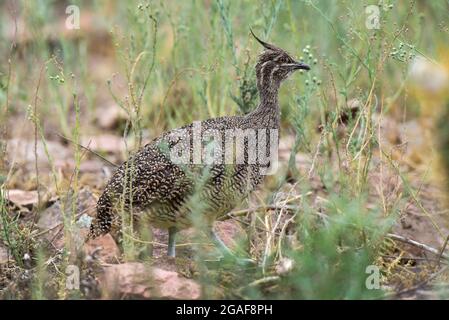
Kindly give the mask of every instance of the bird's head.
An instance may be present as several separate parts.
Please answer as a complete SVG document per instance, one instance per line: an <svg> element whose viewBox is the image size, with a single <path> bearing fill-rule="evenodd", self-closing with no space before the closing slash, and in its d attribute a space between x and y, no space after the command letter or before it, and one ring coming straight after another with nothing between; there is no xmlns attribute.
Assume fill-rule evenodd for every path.
<svg viewBox="0 0 449 320"><path fill-rule="evenodd" d="M294 71L303 69L304 70L310 70L309 66L301 62L299 62L294 59L284 50L271 44L265 42L260 39L250 30L253 36L265 49L260 55L256 67L257 84L260 91L269 88L278 88L281 82L288 78Z"/></svg>

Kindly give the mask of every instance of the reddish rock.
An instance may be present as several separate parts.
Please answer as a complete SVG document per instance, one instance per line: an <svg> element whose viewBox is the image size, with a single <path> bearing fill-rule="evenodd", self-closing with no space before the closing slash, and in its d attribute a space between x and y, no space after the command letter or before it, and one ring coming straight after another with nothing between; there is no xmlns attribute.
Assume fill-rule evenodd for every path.
<svg viewBox="0 0 449 320"><path fill-rule="evenodd" d="M87 255L92 255L95 251L95 256L99 261L109 263L118 263L120 255L120 251L116 243L110 234L107 234L91 240L84 244L84 250Z"/></svg>
<svg viewBox="0 0 449 320"><path fill-rule="evenodd" d="M6 195L7 199L12 203L18 206L27 207L31 207L38 204L38 195L37 191L27 191L15 189L9 189L11 190L7 190Z"/></svg>
<svg viewBox="0 0 449 320"><path fill-rule="evenodd" d="M128 263L112 265L105 267L104 272L99 279L99 284L103 294L103 298L140 299L160 298L165 299L199 299L201 294L200 286L195 281L181 277L178 273L157 268L152 268L142 263L132 262Z"/></svg>

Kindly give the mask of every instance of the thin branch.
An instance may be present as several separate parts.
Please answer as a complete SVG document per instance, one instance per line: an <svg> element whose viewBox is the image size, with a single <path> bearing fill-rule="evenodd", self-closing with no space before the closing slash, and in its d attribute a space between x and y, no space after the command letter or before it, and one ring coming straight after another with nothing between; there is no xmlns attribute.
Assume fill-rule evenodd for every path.
<svg viewBox="0 0 449 320"><path fill-rule="evenodd" d="M243 286L237 289L236 292L236 293L241 294L242 291L248 288L253 288L258 286L261 285L269 283L276 282L280 280L280 277L278 276L268 276L263 278L262 278L254 281L245 286Z"/></svg>
<svg viewBox="0 0 449 320"><path fill-rule="evenodd" d="M90 152L98 157L107 163L114 167L118 167L120 166L110 161L96 152L87 147L80 144L66 137L61 134L56 132L57 135L63 139L76 145Z"/></svg>
<svg viewBox="0 0 449 320"><path fill-rule="evenodd" d="M440 265L441 259L448 244L449 239L449 235L448 235L442 247L438 256L438 266Z"/></svg>
<svg viewBox="0 0 449 320"><path fill-rule="evenodd" d="M427 245L411 239L406 238L402 236L395 234L390 233L386 235L388 236L387 237L393 240L395 240L414 246L431 253L449 260L449 256L440 250L434 248Z"/></svg>
<svg viewBox="0 0 449 320"><path fill-rule="evenodd" d="M37 149L38 147L38 132L39 134L38 113L37 111L38 107L38 96L43 74L44 73L45 63L43 63L40 70L37 85L35 90L33 106L35 120L34 123L34 160L36 178L36 182L37 188L36 187L37 195L37 208L33 215L32 224L30 230L30 234L32 231L37 221L38 213L41 207L40 182L39 176L38 155ZM26 241L26 248L28 248L30 237Z"/></svg>

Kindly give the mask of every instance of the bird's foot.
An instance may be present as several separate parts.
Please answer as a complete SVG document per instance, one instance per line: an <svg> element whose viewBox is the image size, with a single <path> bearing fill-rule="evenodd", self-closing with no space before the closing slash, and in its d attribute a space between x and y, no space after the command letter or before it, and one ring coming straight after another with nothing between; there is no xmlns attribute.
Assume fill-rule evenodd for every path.
<svg viewBox="0 0 449 320"><path fill-rule="evenodd" d="M254 260L250 258L243 258L234 256L234 260L236 264L243 267L247 267L256 266L257 264L258 263Z"/></svg>
<svg viewBox="0 0 449 320"><path fill-rule="evenodd" d="M241 266L254 266L258 263L254 260L249 258L245 258L239 257L233 253L213 230L211 230L211 234L210 234L213 241L216 245L218 250L221 252L221 257L219 257L217 261L222 262L220 263L227 262Z"/></svg>
<svg viewBox="0 0 449 320"><path fill-rule="evenodd" d="M220 252L222 253L218 256L207 258L203 261L213 263L219 263L221 266L226 265L231 265L235 266L235 265L243 267L247 267L256 266L257 262L253 259L240 257L230 252Z"/></svg>

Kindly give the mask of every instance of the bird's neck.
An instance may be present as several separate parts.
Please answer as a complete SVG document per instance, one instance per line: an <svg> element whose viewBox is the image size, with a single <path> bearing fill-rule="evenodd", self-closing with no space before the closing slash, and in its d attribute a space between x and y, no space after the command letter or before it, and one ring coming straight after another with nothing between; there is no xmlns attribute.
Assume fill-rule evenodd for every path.
<svg viewBox="0 0 449 320"><path fill-rule="evenodd" d="M278 101L278 96L279 86L278 85L270 87L259 88L260 102L257 108L248 115L253 121L255 126L260 127L260 126L270 128L279 128L280 122L280 109Z"/></svg>

